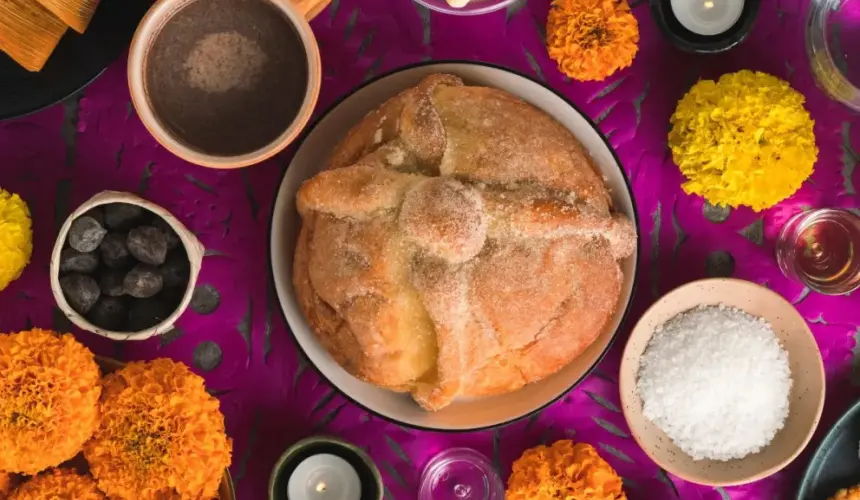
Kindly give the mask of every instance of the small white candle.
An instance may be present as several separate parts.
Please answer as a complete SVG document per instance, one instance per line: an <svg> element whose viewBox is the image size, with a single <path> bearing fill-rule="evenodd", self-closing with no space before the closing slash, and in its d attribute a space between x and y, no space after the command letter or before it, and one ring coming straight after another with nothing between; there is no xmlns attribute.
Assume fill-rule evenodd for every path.
<svg viewBox="0 0 860 500"><path fill-rule="evenodd" d="M302 461L289 477L287 491L287 500L360 500L361 492L361 484L357 471L345 460L337 456L329 454L317 454L309 457Z"/></svg>
<svg viewBox="0 0 860 500"><path fill-rule="evenodd" d="M721 34L733 26L740 17L744 6L744 0L671 0L671 7L674 14L682 26L688 30L699 35L710 36Z"/></svg>

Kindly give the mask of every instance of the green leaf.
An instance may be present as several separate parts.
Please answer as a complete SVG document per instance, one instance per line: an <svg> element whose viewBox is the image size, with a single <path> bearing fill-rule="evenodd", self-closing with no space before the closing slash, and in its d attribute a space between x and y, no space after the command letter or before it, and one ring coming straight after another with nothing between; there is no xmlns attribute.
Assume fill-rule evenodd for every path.
<svg viewBox="0 0 860 500"><path fill-rule="evenodd" d="M619 87L626 79L628 75L624 75L605 86L596 93L589 98L586 102L589 103L607 96Z"/></svg>
<svg viewBox="0 0 860 500"><path fill-rule="evenodd" d="M252 336L251 338L253 327L253 297L249 294L246 312L241 320L236 327L237 331L241 334L245 341L248 352L248 358L251 359L252 353Z"/></svg>
<svg viewBox="0 0 860 500"><path fill-rule="evenodd" d="M140 194L144 194L148 190L149 186L149 181L152 176L152 168L155 163L151 161L145 165L143 170L138 184L137 192ZM121 158L122 150L118 154L118 164L121 160L119 159Z"/></svg>
<svg viewBox="0 0 860 500"><path fill-rule="evenodd" d="M385 434L385 439L387 444L398 457L406 463L411 466L411 461L408 456L399 444L393 439L389 436Z"/></svg>
<svg viewBox="0 0 860 500"><path fill-rule="evenodd" d="M621 413L621 410L612 402L606 399L600 395L589 391L584 392L595 402L601 406L609 410L617 413Z"/></svg>
<svg viewBox="0 0 860 500"><path fill-rule="evenodd" d="M387 461L384 460L381 462L383 466L389 473L399 484L405 488L409 488L406 482L400 473Z"/></svg>
<svg viewBox="0 0 860 500"><path fill-rule="evenodd" d="M326 414L319 420L318 420L314 426L314 429L318 430L325 427L334 420L341 411L346 405L345 401Z"/></svg>
<svg viewBox="0 0 860 500"><path fill-rule="evenodd" d="M540 66L533 55L524 47L521 47L525 55L529 65L535 73L540 81L544 82L546 81L544 75Z"/></svg>
<svg viewBox="0 0 860 500"><path fill-rule="evenodd" d="M629 439L630 435L621 429L610 422L594 415L592 418L595 423L608 432L614 435L622 438Z"/></svg>
<svg viewBox="0 0 860 500"><path fill-rule="evenodd" d="M506 23L510 23L511 19L523 9L526 5L526 0L518 0L506 7Z"/></svg>
<svg viewBox="0 0 860 500"><path fill-rule="evenodd" d="M608 107L595 118L594 121L597 125L598 124L605 120L609 115L616 105L618 103L613 103Z"/></svg>
<svg viewBox="0 0 860 500"><path fill-rule="evenodd" d="M328 392L323 395L315 404L311 410L310 415L312 415L326 406L335 397L336 393L334 390L329 389Z"/></svg>
<svg viewBox="0 0 860 500"><path fill-rule="evenodd" d="M202 181L201 181L191 174L185 174L185 179L192 184L206 192L214 195L218 195L217 194L213 187Z"/></svg>
<svg viewBox="0 0 860 500"><path fill-rule="evenodd" d="M608 453L625 462L630 463L634 463L633 459L620 450L609 445L604 443L599 443L599 447Z"/></svg>
<svg viewBox="0 0 860 500"><path fill-rule="evenodd" d="M739 234L751 242L759 246L762 246L764 242L763 219L760 218L737 232Z"/></svg>

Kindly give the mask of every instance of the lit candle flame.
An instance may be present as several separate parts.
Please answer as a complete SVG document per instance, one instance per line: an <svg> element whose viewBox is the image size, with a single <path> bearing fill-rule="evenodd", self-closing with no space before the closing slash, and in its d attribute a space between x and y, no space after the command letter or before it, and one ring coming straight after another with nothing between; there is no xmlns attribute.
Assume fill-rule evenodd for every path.
<svg viewBox="0 0 860 500"><path fill-rule="evenodd" d="M316 491L319 493L323 493L326 491L327 487L326 483L324 482L319 482L316 486Z"/></svg>

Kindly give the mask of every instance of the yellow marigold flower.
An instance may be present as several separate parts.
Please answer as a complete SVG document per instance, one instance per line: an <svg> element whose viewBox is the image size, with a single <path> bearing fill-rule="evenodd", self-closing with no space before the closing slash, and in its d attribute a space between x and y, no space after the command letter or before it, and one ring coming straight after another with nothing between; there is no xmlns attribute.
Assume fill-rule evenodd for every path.
<svg viewBox="0 0 860 500"><path fill-rule="evenodd" d="M63 469L56 469L50 472L39 475L21 485L10 495L9 500L106 500L105 495L99 491L95 482L90 476L79 475L75 470Z"/></svg>
<svg viewBox="0 0 860 500"><path fill-rule="evenodd" d="M571 78L583 81L602 80L619 70L630 66L638 50L639 34L638 24L626 0L555 0L548 15L547 26L547 47L550 57L557 62L560 70Z"/></svg>
<svg viewBox="0 0 860 500"><path fill-rule="evenodd" d="M32 227L29 210L25 202L16 194L11 194L0 187L0 291L6 288L9 284L20 276L30 259L32 252Z"/></svg>
<svg viewBox="0 0 860 500"><path fill-rule="evenodd" d="M840 490L829 500L860 500L860 485L849 488Z"/></svg>
<svg viewBox="0 0 860 500"><path fill-rule="evenodd" d="M219 412L219 402L205 391L203 379L191 372L185 365L166 359L158 359L151 362L134 362L103 379L102 423L94 437L84 448L84 455L100 488L113 500L198 500L215 498L223 475L231 460L231 442L226 435L223 415Z"/></svg>
<svg viewBox="0 0 860 500"><path fill-rule="evenodd" d="M622 480L608 463L600 457L594 447L588 444L580 443L575 444L569 440L556 441L551 447L539 446L526 451L513 465L506 494L506 500L551 500L564 499L587 500L627 500L622 488Z"/></svg>
<svg viewBox="0 0 860 500"><path fill-rule="evenodd" d="M813 131L813 121L803 105L805 99L786 82L768 74L745 70L721 76L718 82L707 80L698 81L679 102L671 120L672 127L668 140L675 162L688 180L682 185L685 192L701 195L713 205L748 206L758 211L771 207L795 193L812 173L818 152Z"/></svg>
<svg viewBox="0 0 860 500"><path fill-rule="evenodd" d="M0 334L0 444L0 470L32 475L71 459L80 452L84 444L93 434L99 423L100 372L92 353L69 334L59 335L50 331L35 329L14 334Z"/></svg>

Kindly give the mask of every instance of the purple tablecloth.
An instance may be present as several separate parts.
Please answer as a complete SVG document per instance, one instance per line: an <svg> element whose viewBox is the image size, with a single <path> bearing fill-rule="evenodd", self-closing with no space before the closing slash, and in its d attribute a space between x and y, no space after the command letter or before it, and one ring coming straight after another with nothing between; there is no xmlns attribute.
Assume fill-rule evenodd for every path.
<svg viewBox="0 0 860 500"><path fill-rule="evenodd" d="M170 155L150 137L132 110L125 79L125 62L119 61L78 97L35 115L0 124L0 187L22 194L33 210L36 249L25 275L0 295L0 327L6 332L33 326L71 329L56 308L49 289L48 264L55 233L69 211L100 189L130 190L167 207L196 233L208 250L200 280L220 291L221 305L213 314L185 313L176 334L139 343L113 343L86 333L75 332L98 353L130 360L167 356L194 365L220 400L234 444L233 472L240 500L264 500L269 472L279 454L294 441L313 433L331 433L353 441L368 451L384 474L387 499L414 499L421 468L434 453L451 446L471 446L487 454L507 478L511 464L526 448L563 437L593 443L623 476L630 499L784 499L794 492L808 453L783 472L755 484L734 488L703 488L665 474L634 444L619 409L617 378L620 355L630 326L649 303L677 285L711 274L736 276L768 285L792 301L811 324L825 360L829 387L824 418L813 447L838 415L858 394L859 372L855 372L855 337L860 331L860 297L823 297L781 277L773 258L774 235L785 219L805 206L860 207L856 191L860 126L845 108L827 99L816 87L810 75L802 37L806 0L765 0L752 34L741 46L719 57L680 54L661 37L644 0L632 2L641 28L641 48L633 66L601 83L580 84L562 77L546 54L542 40L549 0L535 0L495 14L470 19L435 15L407 0L336 0L312 23L322 48L324 79L318 112L370 77L414 62L432 59L484 60L529 73L564 93L600 124L615 148L634 187L642 237L639 286L634 308L611 352L592 375L560 401L537 416L493 431L467 434L436 434L411 430L373 417L340 397L297 355L268 278L268 227L274 192L291 153L244 171L218 171L192 166ZM676 102L695 80L745 68L765 71L783 77L806 95L821 153L812 179L790 200L767 212L715 210L679 190L681 178L666 149L667 124Z"/></svg>

